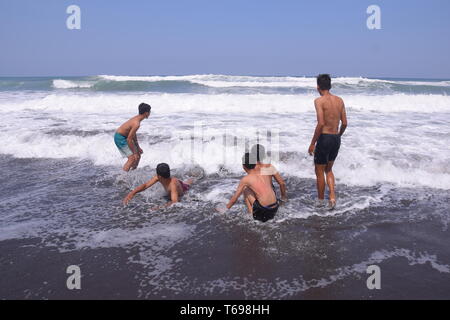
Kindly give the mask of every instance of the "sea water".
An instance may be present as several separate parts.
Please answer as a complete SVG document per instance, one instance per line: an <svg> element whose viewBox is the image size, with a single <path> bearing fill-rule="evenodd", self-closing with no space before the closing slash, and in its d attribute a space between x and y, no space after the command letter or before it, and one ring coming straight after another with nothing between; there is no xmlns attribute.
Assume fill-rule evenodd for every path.
<svg viewBox="0 0 450 320"><path fill-rule="evenodd" d="M450 298L449 202L450 198L450 80L334 78L332 92L344 98L349 123L334 167L338 204L333 212L317 207L313 159L306 153L316 125L314 99L318 97L314 77L294 77L205 75L169 76L124 76L101 75L86 77L0 78L0 298L266 298L281 299L324 298ZM240 161L245 148L259 141L265 145L275 165L287 183L289 201L278 212L274 220L263 223L252 220L241 200L226 214L216 213L215 208L229 200L244 173ZM137 195L126 208L120 202L130 190L151 178L159 161L169 163L174 175L182 179L194 177L197 181L181 202L165 210L154 212L150 208L165 202L163 188L156 186ZM144 152L139 168L129 174L121 171L124 161L114 144L113 135L119 125L137 113L137 107L142 101L152 105L151 117L141 123L137 138ZM81 290L69 291L66 286L68 265L79 265L83 276ZM369 265L379 265L382 275L381 290L368 290L366 283Z"/></svg>

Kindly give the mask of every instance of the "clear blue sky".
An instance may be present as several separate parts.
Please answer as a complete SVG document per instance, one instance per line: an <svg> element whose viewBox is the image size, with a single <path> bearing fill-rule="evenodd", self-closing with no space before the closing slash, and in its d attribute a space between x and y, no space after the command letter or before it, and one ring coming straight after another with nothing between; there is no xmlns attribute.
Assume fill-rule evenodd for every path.
<svg viewBox="0 0 450 320"><path fill-rule="evenodd" d="M323 72L344 76L450 78L450 0L334 0L312 1L289 0L284 1L244 0L174 0L122 1L90 0L0 0L0 76L45 76L110 74L117 75L171 75L212 73L219 74L276 75L314 75ZM382 12L382 30L368 30L366 26L366 8L372 4L380 5ZM73 3L81 7L82 30L67 30L66 25L66 8Z"/></svg>

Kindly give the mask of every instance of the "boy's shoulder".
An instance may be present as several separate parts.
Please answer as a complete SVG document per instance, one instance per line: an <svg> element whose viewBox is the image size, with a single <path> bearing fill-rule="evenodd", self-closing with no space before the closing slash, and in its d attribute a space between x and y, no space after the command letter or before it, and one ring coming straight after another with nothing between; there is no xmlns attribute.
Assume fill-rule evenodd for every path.
<svg viewBox="0 0 450 320"><path fill-rule="evenodd" d="M340 96L334 95L332 95L334 98L340 102L343 102L343 100Z"/></svg>
<svg viewBox="0 0 450 320"><path fill-rule="evenodd" d="M172 185L176 185L178 183L179 179L175 177L171 177L171 180L169 184Z"/></svg>
<svg viewBox="0 0 450 320"><path fill-rule="evenodd" d="M321 103L319 102L323 101L324 98L321 96L317 98L313 101L316 103Z"/></svg>
<svg viewBox="0 0 450 320"><path fill-rule="evenodd" d="M241 179L241 182L246 184L251 185L256 182L258 181L257 178L260 174L256 172L253 173L249 174L248 174Z"/></svg>
<svg viewBox="0 0 450 320"><path fill-rule="evenodd" d="M139 119L135 118L137 117L135 116L133 117L128 120L131 124L139 126L140 124L140 123Z"/></svg>

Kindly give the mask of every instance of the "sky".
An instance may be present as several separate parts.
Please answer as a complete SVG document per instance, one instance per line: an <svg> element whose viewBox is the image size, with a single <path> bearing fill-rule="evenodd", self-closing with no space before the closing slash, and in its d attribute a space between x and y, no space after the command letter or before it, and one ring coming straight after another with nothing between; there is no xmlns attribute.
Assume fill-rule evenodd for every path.
<svg viewBox="0 0 450 320"><path fill-rule="evenodd" d="M74 76L108 74L113 75L173 75L202 74L310 76L329 72L334 76L390 77L397 78L450 78L450 0L326 0L320 1L280 0L267 1L263 0L162 0L107 1L103 0L0 0L0 76ZM81 30L69 30L66 26L67 15L66 10L69 5L78 5L81 10ZM366 25L368 5L378 5L381 10L381 30L369 30Z"/></svg>

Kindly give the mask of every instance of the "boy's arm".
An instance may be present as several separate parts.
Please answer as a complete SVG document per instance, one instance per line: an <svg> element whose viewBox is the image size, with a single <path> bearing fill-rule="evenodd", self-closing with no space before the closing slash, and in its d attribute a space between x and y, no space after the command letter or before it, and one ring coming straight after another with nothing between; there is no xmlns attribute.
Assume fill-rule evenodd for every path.
<svg viewBox="0 0 450 320"><path fill-rule="evenodd" d="M341 114L341 125L339 135L342 136L346 129L347 125L347 121L345 105L343 102L343 108Z"/></svg>
<svg viewBox="0 0 450 320"><path fill-rule="evenodd" d="M134 142L138 149L139 154L142 154L143 152L143 151L140 146L137 138L137 134L135 134Z"/></svg>
<svg viewBox="0 0 450 320"><path fill-rule="evenodd" d="M226 206L227 209L230 209L236 202L240 196L243 192L245 188L246 186L247 188L246 177L242 178L237 189L235 193Z"/></svg>
<svg viewBox="0 0 450 320"><path fill-rule="evenodd" d="M127 138L127 142L130 149L133 153L134 154L139 154L139 150L136 150L135 146L134 141L136 141L136 133L140 126L138 123L134 123L132 126Z"/></svg>
<svg viewBox="0 0 450 320"><path fill-rule="evenodd" d="M287 195L286 184L284 180L278 172L276 172L273 176L279 185L280 186L281 196L283 201L287 201Z"/></svg>
<svg viewBox="0 0 450 320"><path fill-rule="evenodd" d="M154 176L154 177L145 183L139 186L133 190L124 198L123 203L126 205L136 194L145 190L153 185L158 181L158 177L156 176Z"/></svg>
<svg viewBox="0 0 450 320"><path fill-rule="evenodd" d="M179 201L179 196L178 191L176 187L176 185L172 184L171 189L170 195L171 201L170 201L164 206L167 207L168 207L174 203L180 202Z"/></svg>
<svg viewBox="0 0 450 320"><path fill-rule="evenodd" d="M309 148L308 151L310 155L313 155L315 144L317 141L322 132L323 127L325 123L324 120L322 105L317 102L317 100L315 100L315 106L317 118L317 123L315 131Z"/></svg>

